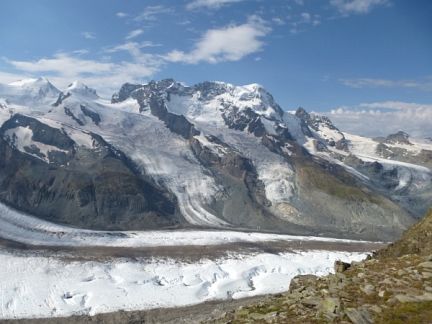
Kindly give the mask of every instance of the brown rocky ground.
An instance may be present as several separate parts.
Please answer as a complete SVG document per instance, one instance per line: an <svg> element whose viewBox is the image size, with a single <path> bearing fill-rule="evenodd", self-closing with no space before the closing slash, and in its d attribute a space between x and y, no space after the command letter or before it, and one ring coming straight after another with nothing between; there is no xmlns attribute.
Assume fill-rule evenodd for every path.
<svg viewBox="0 0 432 324"><path fill-rule="evenodd" d="M426 257L407 255L402 257L391 259L371 259L363 262L351 264L348 269L343 270L344 264L337 264L338 272L321 278L311 275L298 276L294 278L287 293L268 297L254 304L229 312L223 318L207 321L211 323L357 323L432 323L432 256Z"/></svg>
<svg viewBox="0 0 432 324"><path fill-rule="evenodd" d="M425 218L406 232L400 240L380 251L373 257L361 262L355 262L348 264L337 262L335 266L335 273L324 277L317 277L312 275L298 276L293 279L288 292L280 295L266 297L256 303L226 313L223 317L216 319L209 319L206 323L353 323L357 324L380 323L432 323L432 209Z"/></svg>

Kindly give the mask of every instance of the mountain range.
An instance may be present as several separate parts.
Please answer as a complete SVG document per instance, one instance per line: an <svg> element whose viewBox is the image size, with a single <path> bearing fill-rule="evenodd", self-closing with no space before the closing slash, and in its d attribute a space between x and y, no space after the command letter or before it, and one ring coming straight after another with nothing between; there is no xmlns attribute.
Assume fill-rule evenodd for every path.
<svg viewBox="0 0 432 324"><path fill-rule="evenodd" d="M204 82L191 86L169 79L141 84L125 84L108 100L99 97L96 91L77 81L60 91L45 78L20 81L0 86L0 201L17 210L49 221L84 228L104 230L137 230L171 228L219 228L377 240L392 240L424 214L432 198L432 140L415 139L402 132L379 138L368 138L343 132L336 127L328 117L308 112L301 107L294 112L285 111L263 87L257 84L238 86L221 82Z"/></svg>

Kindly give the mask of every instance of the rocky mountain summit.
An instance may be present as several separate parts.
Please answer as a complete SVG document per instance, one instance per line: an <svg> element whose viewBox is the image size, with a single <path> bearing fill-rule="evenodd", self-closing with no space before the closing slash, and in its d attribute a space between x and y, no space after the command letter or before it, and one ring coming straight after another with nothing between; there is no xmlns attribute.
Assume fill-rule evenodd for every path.
<svg viewBox="0 0 432 324"><path fill-rule="evenodd" d="M301 275L294 278L291 282L289 292L275 296L264 297L257 303L226 313L224 317L219 319L208 319L208 323L347 323L361 324L378 323L430 323L432 319L432 212L431 209L424 219L404 233L402 239L379 251L372 257L364 261L350 264L337 261L335 265L335 273L324 277L319 277L312 275Z"/></svg>
<svg viewBox="0 0 432 324"><path fill-rule="evenodd" d="M432 197L431 142L415 139L401 132L386 139L371 139L342 132L328 118L299 108L294 114L283 110L269 92L257 84L238 86L222 82L204 82L191 86L169 79L141 84L125 84L108 100L99 97L95 90L77 81L60 91L43 77L0 86L0 189L0 199L2 203L44 219L84 228L132 230L163 228L220 228L380 240L392 240L424 214Z"/></svg>

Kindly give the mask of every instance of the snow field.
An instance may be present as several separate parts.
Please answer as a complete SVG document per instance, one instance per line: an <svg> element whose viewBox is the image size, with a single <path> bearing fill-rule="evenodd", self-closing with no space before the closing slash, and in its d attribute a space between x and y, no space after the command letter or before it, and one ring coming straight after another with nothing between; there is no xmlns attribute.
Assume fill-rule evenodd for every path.
<svg viewBox="0 0 432 324"><path fill-rule="evenodd" d="M132 261L127 259L118 259L108 262L87 261L83 262L75 261L69 262L51 257L14 255L0 250L0 319L66 316L77 314L93 314L122 310L139 310L190 305L217 299L240 298L262 294L275 293L286 291L292 278L299 274L312 274L323 275L332 271L334 261L340 259L347 261L360 260L366 256L364 253L317 251L275 254L262 253L253 255L235 254L214 260L204 259L191 263L185 261L170 259L156 259Z"/></svg>

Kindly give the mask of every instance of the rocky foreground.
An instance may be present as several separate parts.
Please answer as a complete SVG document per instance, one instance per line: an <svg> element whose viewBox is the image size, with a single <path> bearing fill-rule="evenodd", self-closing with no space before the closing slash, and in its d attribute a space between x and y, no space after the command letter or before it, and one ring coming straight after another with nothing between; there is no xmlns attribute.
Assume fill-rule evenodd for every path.
<svg viewBox="0 0 432 324"><path fill-rule="evenodd" d="M358 324L377 323L432 323L432 209L427 216L419 223L406 232L401 240L376 253L373 257L361 262L354 262L350 264L339 262L335 262L335 273L324 277L318 277L311 275L301 275L294 278L287 293L266 297L255 303L227 313L221 318L209 320L208 323L248 323L252 322L273 323L354 323Z"/></svg>

